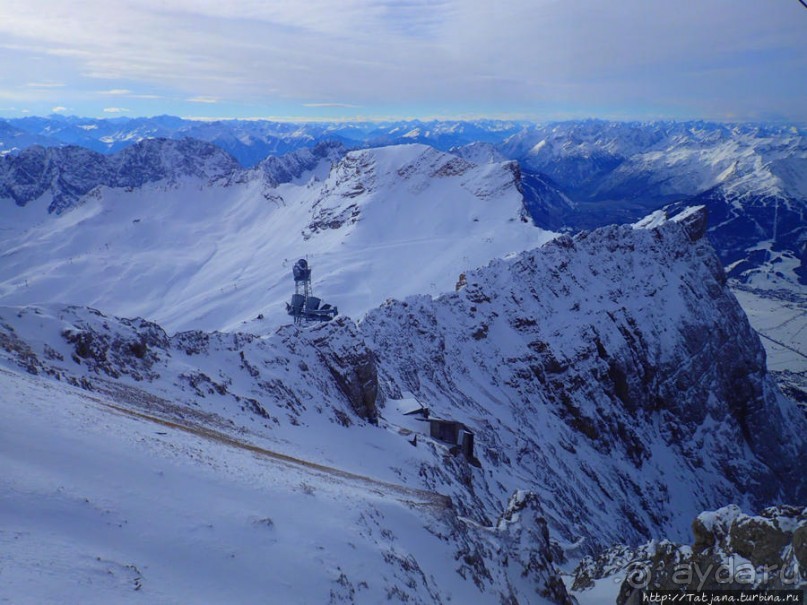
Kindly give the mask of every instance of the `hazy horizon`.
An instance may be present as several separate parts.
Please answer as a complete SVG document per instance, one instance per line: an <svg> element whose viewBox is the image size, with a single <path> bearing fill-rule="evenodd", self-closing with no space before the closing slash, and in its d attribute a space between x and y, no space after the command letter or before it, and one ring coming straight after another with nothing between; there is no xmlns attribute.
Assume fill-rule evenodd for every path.
<svg viewBox="0 0 807 605"><path fill-rule="evenodd" d="M419 124L493 122L530 125L560 124L570 122L596 122L624 124L693 124L700 123L724 126L760 126L807 129L807 121L787 120L782 118L776 119L721 120L696 117L687 118L627 119L611 118L591 115L587 116L563 118L504 118L484 115L456 117L436 116L413 117L343 118L279 116L251 116L239 117L185 116L173 114L133 115L97 116L54 113L48 114L28 114L17 116L7 116L0 114L0 122L16 122L27 118L42 119L104 121L130 121L169 118L195 122L265 122L269 123L300 124L387 125L401 123Z"/></svg>

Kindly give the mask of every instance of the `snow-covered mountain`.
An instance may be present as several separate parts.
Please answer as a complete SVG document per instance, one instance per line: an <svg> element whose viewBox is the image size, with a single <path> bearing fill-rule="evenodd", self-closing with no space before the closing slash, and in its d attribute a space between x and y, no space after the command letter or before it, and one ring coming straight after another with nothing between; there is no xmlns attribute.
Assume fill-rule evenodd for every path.
<svg viewBox="0 0 807 605"><path fill-rule="evenodd" d="M676 202L673 212L688 205L706 204L711 214L710 236L732 276L759 287L796 287L806 284L804 269L807 265L807 222L804 217L807 206L807 139L803 130L791 127L735 126L704 123L624 123L585 121L530 127L507 139L498 149L508 158L519 160L525 175L534 174L550 177L552 188L547 192L526 190L528 206L537 208L536 219L553 228L590 228L614 222L631 222L667 203ZM558 196L558 190L575 203L570 205Z"/></svg>
<svg viewBox="0 0 807 605"><path fill-rule="evenodd" d="M268 184L275 186L285 183L290 183L308 174L318 170L323 173L323 177L327 176L331 166L339 161L348 151L346 147L340 143L335 141L320 142L312 148L304 148L291 153L279 156L268 156L256 166L262 172Z"/></svg>
<svg viewBox="0 0 807 605"><path fill-rule="evenodd" d="M30 145L78 145L102 153L113 153L146 139L194 137L217 145L248 167L328 141L342 143L348 149L420 143L451 152L477 164L515 160L520 163L526 206L538 226L555 230L589 229L611 223L630 223L668 203L679 203L674 210L687 205L707 204L713 216L710 235L732 276L758 288L795 288L807 283L804 209L807 202L807 144L804 129L788 126L694 122L616 122L589 120L541 124L491 120L461 121L411 121L295 124L260 120L195 121L171 117L98 119L54 116L15 119L0 123L0 150L14 154Z"/></svg>
<svg viewBox="0 0 807 605"><path fill-rule="evenodd" d="M764 351L726 283L720 262L705 238L704 210L692 208L669 221L654 217L641 225L612 227L569 237L465 273L455 291L436 298L421 295L381 304L357 324L345 317L309 329L286 325L261 336L250 332L212 333L195 330L170 335L154 323L116 318L84 307L33 305L0 309L4 431L0 444L11 507L4 513L20 534L2 535L30 560L67 560L34 594L42 595L66 576L88 581L100 573L108 594L138 592L166 601L185 600L205 589L220 594L233 584L229 570L243 566L232 594L251 595L274 584L287 597L294 588L282 582L289 569L303 570L311 580L301 589L310 601L382 600L569 603L555 567L563 558L625 541L635 544L660 535L683 541L696 514L734 501L749 509L807 497L800 461L805 459L807 418L776 389L766 373ZM419 189L434 170L481 188L476 167L426 147L348 153L326 181L332 192L356 192L355 169L361 166L363 192L343 200L370 216L373 198L403 154L411 161L397 190ZM432 418L459 422L476 435L470 459L431 433L427 422L405 413L426 406ZM178 500L163 508L153 531L145 531L164 495L157 476L183 488ZM183 569L181 582L171 582L162 553L169 542L180 560L200 563ZM24 587L32 568L15 558L2 586ZM24 435L43 445L23 458ZM70 519L57 534L42 517ZM55 472L66 455L75 461L65 475ZM108 474L127 478L99 483L94 477Z"/></svg>
<svg viewBox="0 0 807 605"><path fill-rule="evenodd" d="M99 187L134 189L156 181L173 184L187 177L194 177L211 183L227 179L240 169L237 162L230 156L214 145L191 139L172 140L166 139L146 139L112 156L107 156L76 146L48 148L38 146L28 147L17 155L7 155L0 158L0 199L12 201L19 207L48 197L48 212L58 214L75 204L84 196Z"/></svg>
<svg viewBox="0 0 807 605"><path fill-rule="evenodd" d="M1 208L3 235L0 245L0 300L6 303L63 302L93 306L123 316L140 316L160 321L170 330L193 328L233 329L263 313L268 330L284 319L283 305L293 290L291 265L306 255L314 268L315 293L355 317L389 297L450 290L461 272L498 256L529 249L553 236L535 227L525 218L516 165L507 162L479 166L419 144L347 152L337 144L326 144L263 162L251 170L236 169L232 159L209 143L150 139L107 157L83 150L82 162L68 166L54 159L78 149L33 149L5 160L7 184ZM182 144L201 147L167 163L173 171L164 170L165 162Z"/></svg>
<svg viewBox="0 0 807 605"><path fill-rule="evenodd" d="M257 123L192 123L168 116L139 121L104 121L95 130L123 124L139 128L137 136L170 134L195 124L222 131L249 127L250 131L293 134L297 143L314 145L281 156L268 156L253 169L239 168L232 158L212 145L192 140L147 139L134 143L134 135L126 140L129 147L108 157L76 147L32 148L0 158L0 195L19 205L48 198L50 211L61 212L86 196L103 196L107 207L147 209L156 204L161 226L148 237L160 241L160 254L144 254L143 242L128 239L136 255L150 258L144 266L125 267L126 246L113 247L109 238L76 236L82 229L75 225L68 231L74 235L71 246L55 245L55 233L28 267L23 254L11 263L0 297L11 302L65 300L56 295L60 280L72 291L67 301L95 304L123 315L142 314L175 325L194 325L192 322L211 313L210 329L237 324L279 307L288 294L287 265L302 254L320 255L314 276L328 279L321 293L344 300L344 290L351 289L350 314L378 303L368 289L347 288L336 276L348 270L351 277L365 276L367 265L386 271L391 278L385 285L396 296L450 288L458 273L491 257L531 246L531 240L510 246L499 228L512 226L494 219L495 229L472 220L464 251L457 238L465 225L460 218L452 235L458 243L447 256L429 237L440 239L440 226L424 236L403 233L401 240L420 240L423 257L387 257L383 268L356 245L346 249L338 237L310 239L309 225L333 222L333 208L315 218L311 209L330 193L322 186L332 165L348 152L337 140L313 144L320 136L353 137L351 145L366 145L395 129L390 140L412 140L393 125L300 125ZM447 137L454 131L460 141L487 128L485 138L506 137L505 143L478 141L452 148L452 154L479 165L501 166L506 153L518 158L519 166L510 169L525 210L537 226L563 232L612 222L631 222L669 199L677 191L683 199L668 208L673 213L691 203L705 204L710 212L710 236L729 274L761 295L746 309L756 321L761 309L792 305L793 297L802 298L805 265L804 138L801 131L786 128L730 127L704 123L623 124L597 121L522 126L512 135L512 123L479 122L462 127L456 123L431 123L424 132ZM795 361L777 369L783 387L803 398L804 351L789 334L798 334L799 326L789 321L786 338L765 330L784 323L779 314L754 324L770 339L765 339L776 366L782 366L781 352ZM3 250L43 218L31 207L23 211L1 204ZM237 206L251 208L261 197L279 206L296 199L293 209L279 209L272 219L283 233L263 230L266 208L236 218L222 214ZM183 215L164 216L167 209L184 207L188 200L212 212L196 214L194 228L201 237L182 229ZM112 303L111 287L97 288L111 272L126 275L122 298ZM57 129L74 121L29 118L40 130ZM156 315L156 309L175 303L180 318L191 323L173 324L174 318ZM386 250L382 237L388 225L374 225L371 250ZM49 255L49 247L62 250L73 268L67 271ZM445 194L424 185L423 200L442 200ZM143 276L157 267L161 287L155 290ZM143 235L143 212L127 218ZM89 222L99 229L99 220L115 220L116 213L105 213ZM187 276L215 269L212 281ZM215 241L232 242L225 259ZM97 267L81 279L70 279L93 264ZM602 200L590 192L607 191L612 200ZM254 272L251 268L271 255L274 259ZM265 251L257 254L243 254L247 246ZM511 219L515 212L512 200L505 213ZM220 235L231 225L239 234ZM152 303L138 305L145 295L151 295ZM61 230L69 221L51 222ZM351 214L350 203L338 212ZM422 267L439 267L438 271L425 272ZM520 236L530 231L515 225ZM221 315L224 306L237 312ZM206 217L219 226L203 225Z"/></svg>
<svg viewBox="0 0 807 605"><path fill-rule="evenodd" d="M283 154L316 143L320 129L313 134L293 124L262 121L240 121L210 122L183 119L172 116L158 116L146 118L128 118L98 119L53 115L46 117L29 117L9 120L1 123L35 140L36 144L47 146L80 146L104 154L115 153L145 139L158 138L169 138L174 139L193 138L215 144L237 158L243 166L252 166L270 154ZM14 154L32 143L21 136L5 136L5 129L0 129L0 149Z"/></svg>
<svg viewBox="0 0 807 605"><path fill-rule="evenodd" d="M648 203L673 200L697 194L724 183L740 188L782 192L786 190L800 198L806 195L800 166L804 160L805 134L799 128L750 125L727 125L699 122L651 122L647 123L588 121L528 126L498 146L507 158L519 159L525 169L539 171L549 176L571 194L582 199L604 200L643 199Z"/></svg>
<svg viewBox="0 0 807 605"><path fill-rule="evenodd" d="M18 127L12 125L7 122L0 120L0 155L5 155L10 153L17 152L28 147L36 145L45 145L52 144L52 140L45 136L34 134Z"/></svg>

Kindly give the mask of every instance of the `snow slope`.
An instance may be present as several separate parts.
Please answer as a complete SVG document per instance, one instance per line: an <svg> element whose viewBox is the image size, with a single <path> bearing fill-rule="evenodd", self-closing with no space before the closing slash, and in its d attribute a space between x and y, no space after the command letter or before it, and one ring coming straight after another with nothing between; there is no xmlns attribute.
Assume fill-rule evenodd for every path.
<svg viewBox="0 0 807 605"><path fill-rule="evenodd" d="M303 328L287 325L269 334L185 332L169 337L161 327L141 320L118 319L87 308L56 305L0 308L0 364L13 373L1 375L5 392L15 393L24 370L64 396L106 401L143 420L186 434L195 435L347 482L447 511L441 526L421 518L448 550L407 546L426 578L438 577L428 590L410 586L408 592L429 603L433 586L451 585L455 574L489 600L537 590L563 601L550 557L592 552L618 541L638 543L655 536L685 537L692 515L727 502L739 502L749 508L804 498L806 487L798 462L805 457L805 416L777 391L766 372L764 350L727 286L714 252L705 240L703 210L692 210L672 221L655 220L644 228L612 227L571 238L565 236L539 248L467 273L458 291L435 298L423 295L383 304L357 324L343 317L327 324ZM421 404L430 407L433 416L461 421L474 432L478 467L429 434L426 424L402 413ZM421 576L410 562L403 581ZM6 405L25 406L27 390ZM449 552L437 562L424 552ZM381 526L373 541L388 543ZM304 480L317 493L320 479ZM354 585L365 576L348 574ZM128 566L131 556L113 559Z"/></svg>
<svg viewBox="0 0 807 605"><path fill-rule="evenodd" d="M291 164L293 174L281 179L275 162L218 181L192 175L149 183L136 188L96 187L61 217L45 213L51 198L47 192L21 209L7 202L0 206L4 229L0 247L0 303L15 304L58 302L88 305L123 316L142 316L158 321L171 331L192 328L233 329L263 313L268 329L285 320L284 303L293 291L291 267L298 257L307 257L314 270L314 293L355 317L389 297L451 290L461 272L496 257L534 247L552 236L522 220L522 200L511 163L477 165L419 144L350 152L341 159L327 152Z"/></svg>
<svg viewBox="0 0 807 605"><path fill-rule="evenodd" d="M525 491L507 495L486 522L462 520L448 497L422 485L418 473L441 461L446 449L423 435L416 449L395 423L377 419L373 358L352 323L342 319L301 332L290 325L268 339L236 334L189 332L168 338L158 326L139 320L119 320L85 308L31 307L0 310L0 382L3 388L0 454L4 466L0 540L20 545L4 561L1 596L13 600L31 594L31 603L61 599L68 581L77 602L118 602L118 594L147 602L253 602L262 594L282 602L318 603L400 601L420 603L463 601L498 603L509 598L532 602L567 603L553 566L540 502Z"/></svg>
<svg viewBox="0 0 807 605"><path fill-rule="evenodd" d="M1 401L0 456L2 463L0 521L0 600L19 604L64 603L338 603L404 601L415 603L456 602L500 602L496 591L483 592L468 578L455 572L455 543L443 536L469 532L450 512L418 500L418 496L267 458L258 453L121 412L103 397L0 369L4 395ZM548 602L533 591L526 580L512 574L513 593L534 603Z"/></svg>

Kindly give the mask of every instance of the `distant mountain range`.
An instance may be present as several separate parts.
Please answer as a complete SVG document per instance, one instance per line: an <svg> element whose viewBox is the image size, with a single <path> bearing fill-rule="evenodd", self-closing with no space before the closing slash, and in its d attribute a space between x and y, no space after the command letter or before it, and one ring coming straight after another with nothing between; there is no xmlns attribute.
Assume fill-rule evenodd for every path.
<svg viewBox="0 0 807 605"><path fill-rule="evenodd" d="M76 145L102 153L114 153L146 138L193 138L215 144L232 155L245 167L252 167L269 155L280 155L327 140L341 142L349 147L384 146L405 143L424 143L441 150L478 141L497 143L521 130L525 124L492 120L467 121L403 122L369 123L320 122L299 124L258 120L199 121L167 116L136 118L98 119L54 115L47 117L29 117L0 121L0 152L13 153L33 145L49 147Z"/></svg>

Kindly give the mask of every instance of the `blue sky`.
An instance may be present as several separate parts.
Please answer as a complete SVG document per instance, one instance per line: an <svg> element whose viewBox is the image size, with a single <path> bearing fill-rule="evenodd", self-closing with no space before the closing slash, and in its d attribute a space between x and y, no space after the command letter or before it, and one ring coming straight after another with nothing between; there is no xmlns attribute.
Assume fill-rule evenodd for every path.
<svg viewBox="0 0 807 605"><path fill-rule="evenodd" d="M502 3L473 0L91 0L3 0L0 11L0 116L11 117L56 113L100 117L170 114L191 117L254 117L300 119L467 118L479 116L538 119L565 118L767 120L807 122L807 10L796 0L513 0Z"/></svg>

